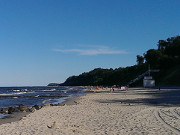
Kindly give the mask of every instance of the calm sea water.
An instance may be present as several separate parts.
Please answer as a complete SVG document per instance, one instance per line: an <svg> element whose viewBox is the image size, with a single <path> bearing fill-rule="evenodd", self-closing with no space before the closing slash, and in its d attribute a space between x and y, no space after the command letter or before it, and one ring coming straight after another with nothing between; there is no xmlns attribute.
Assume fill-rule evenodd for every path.
<svg viewBox="0 0 180 135"><path fill-rule="evenodd" d="M0 108L10 107L14 107L20 105L18 104L23 104L27 106L39 105L51 103L53 104L65 101L68 98L74 98L72 97L83 95L86 90L84 87L0 87Z"/></svg>

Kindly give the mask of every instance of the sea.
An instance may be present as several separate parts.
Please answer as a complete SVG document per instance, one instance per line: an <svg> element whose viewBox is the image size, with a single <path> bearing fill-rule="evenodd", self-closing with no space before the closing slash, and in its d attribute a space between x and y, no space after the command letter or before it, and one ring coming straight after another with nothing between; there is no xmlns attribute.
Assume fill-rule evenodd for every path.
<svg viewBox="0 0 180 135"><path fill-rule="evenodd" d="M66 101L69 98L74 98L74 97L83 95L85 93L86 89L85 87L79 87L81 86L73 87L69 86L53 87L40 86L38 87L0 87L0 108L12 107L16 107L20 104L22 104L30 107L36 105L51 104L55 104Z"/></svg>

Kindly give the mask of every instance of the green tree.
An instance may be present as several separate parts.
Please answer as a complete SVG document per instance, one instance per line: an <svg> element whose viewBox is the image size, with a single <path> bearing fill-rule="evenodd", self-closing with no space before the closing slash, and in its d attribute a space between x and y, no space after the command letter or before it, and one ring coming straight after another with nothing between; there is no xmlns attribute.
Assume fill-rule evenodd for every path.
<svg viewBox="0 0 180 135"><path fill-rule="evenodd" d="M151 65L151 67L155 68L159 68L159 62L162 56L162 55L161 51L154 49L150 49L150 51L149 49L145 55L144 53L144 57L147 63Z"/></svg>
<svg viewBox="0 0 180 135"><path fill-rule="evenodd" d="M137 59L136 62L137 60L137 65L142 65L144 62L144 57L139 55L137 55Z"/></svg>

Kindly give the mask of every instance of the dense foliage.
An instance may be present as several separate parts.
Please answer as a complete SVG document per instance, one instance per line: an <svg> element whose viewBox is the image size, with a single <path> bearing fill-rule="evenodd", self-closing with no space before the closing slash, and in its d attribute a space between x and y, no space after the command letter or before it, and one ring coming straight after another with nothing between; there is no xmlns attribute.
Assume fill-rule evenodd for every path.
<svg viewBox="0 0 180 135"><path fill-rule="evenodd" d="M158 45L158 49L152 49L148 50L146 54L144 54L144 58L146 61L146 63L150 64L152 68L155 68L164 69L172 67L178 64L180 64L180 36L175 36L177 37L173 37L166 39L168 40L159 40Z"/></svg>
<svg viewBox="0 0 180 135"><path fill-rule="evenodd" d="M98 68L86 73L83 73L78 76L72 76L67 79L62 85L74 86L81 85L105 85L103 86L112 85L125 85L131 80L135 78L139 75L143 73L148 70L148 66L150 65L151 69L160 69L160 72L158 73L153 74L153 75L157 81L158 85L180 85L180 36L175 36L177 37L173 37L166 39L168 40L159 40L158 45L158 49L151 49L146 52L143 56L137 55L137 65L131 66L131 67L112 69L106 69ZM133 85L142 85L142 81L138 82Z"/></svg>
<svg viewBox="0 0 180 135"><path fill-rule="evenodd" d="M98 85L105 85L103 86L112 85L123 85L128 84L126 83L132 79L134 79L137 75L142 73L143 72L147 69L145 64L139 66L137 65L133 66L124 68L119 68L112 70L114 69L106 69L98 68L91 71L87 73L84 73L78 76L73 76L68 78L63 85Z"/></svg>

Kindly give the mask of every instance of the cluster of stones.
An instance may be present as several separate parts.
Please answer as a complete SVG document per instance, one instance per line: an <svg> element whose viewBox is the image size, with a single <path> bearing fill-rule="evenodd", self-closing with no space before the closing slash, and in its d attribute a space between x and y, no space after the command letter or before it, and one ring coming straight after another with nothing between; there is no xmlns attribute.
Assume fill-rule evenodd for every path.
<svg viewBox="0 0 180 135"><path fill-rule="evenodd" d="M21 104L17 107L2 108L0 109L0 113L3 114L12 114L16 112L33 112L40 109L44 107L55 106L63 106L66 104L62 103L57 103L59 104L45 104L41 106L42 105L34 105L33 107L29 107L22 104Z"/></svg>

